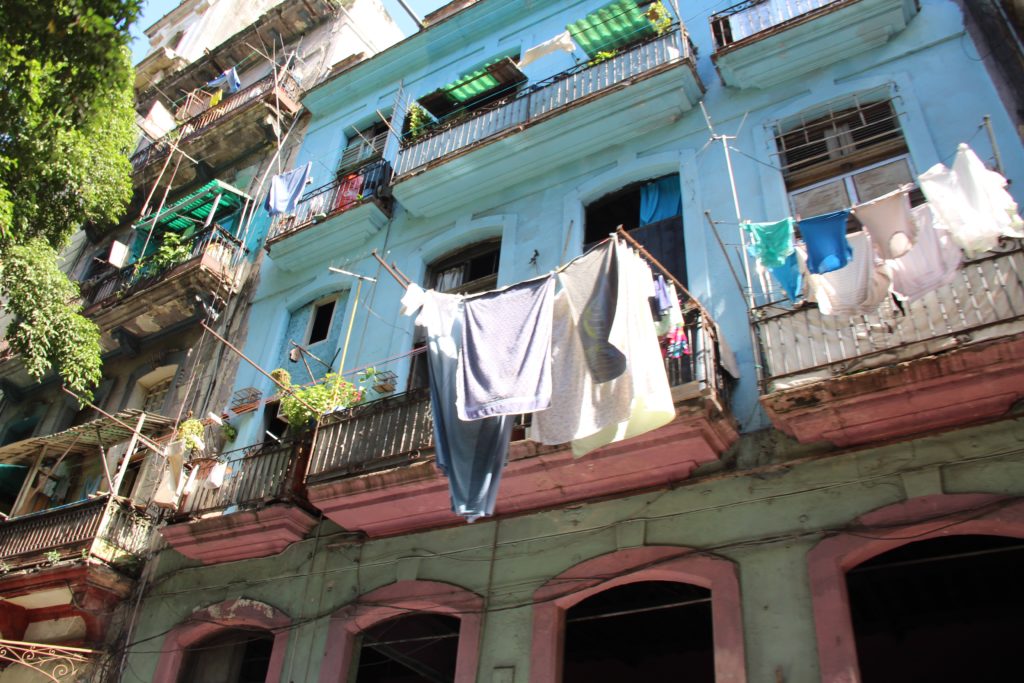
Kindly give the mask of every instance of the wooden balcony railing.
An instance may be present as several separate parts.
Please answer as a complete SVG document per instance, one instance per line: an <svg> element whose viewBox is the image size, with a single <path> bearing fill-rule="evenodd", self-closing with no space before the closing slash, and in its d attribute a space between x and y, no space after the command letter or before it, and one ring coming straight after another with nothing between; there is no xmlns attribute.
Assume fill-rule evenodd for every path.
<svg viewBox="0 0 1024 683"><path fill-rule="evenodd" d="M850 2L850 0L746 0L712 15L709 20L716 50L727 46L790 21L831 5Z"/></svg>
<svg viewBox="0 0 1024 683"><path fill-rule="evenodd" d="M952 282L916 301L896 304L889 298L870 313L849 317L823 316L815 306L792 309L770 304L755 309L756 325L765 372L765 392L798 384L906 361L981 340L1017 332L1024 328L1024 248L1020 242L1013 242L999 251L965 263Z"/></svg>
<svg viewBox="0 0 1024 683"><path fill-rule="evenodd" d="M218 225L214 225L195 234L191 240L189 257L180 262L156 270L152 267L131 265L119 270L114 270L98 278L82 283L82 291L83 303L86 308L116 295L127 296L133 290L141 289L157 282L168 272L184 263L210 255L226 272L235 261L237 255L242 249L241 242Z"/></svg>
<svg viewBox="0 0 1024 683"><path fill-rule="evenodd" d="M181 145L210 128L228 115L240 110L250 104L273 94L275 87L296 103L301 96L301 89L297 80L285 71L276 81L272 74L233 94L226 97L218 104L186 120L173 131L148 147L137 152L130 159L134 171L138 171L166 155L171 150L171 135Z"/></svg>
<svg viewBox="0 0 1024 683"><path fill-rule="evenodd" d="M433 448L433 424L428 391L422 389L357 406L335 415L326 416L319 425L312 452L307 477L308 483L394 466L426 454ZM705 323L698 308L689 308L683 311L690 353L664 360L671 387L691 386L697 391L717 396L721 405L727 405L727 385L719 367L715 328Z"/></svg>
<svg viewBox="0 0 1024 683"><path fill-rule="evenodd" d="M665 34L625 49L608 59L596 64L584 63L539 82L513 95L475 110L470 114L432 128L413 140L406 141L397 161L397 175L401 176L446 156L565 111L592 98L669 64L681 62L691 57L690 41L678 26Z"/></svg>
<svg viewBox="0 0 1024 683"><path fill-rule="evenodd" d="M279 215L274 218L268 234L268 243L274 242L303 227L326 219L344 212L372 198L378 197L391 181L392 171L390 164L382 159L378 159L340 177L328 184L313 190L299 200L294 216Z"/></svg>
<svg viewBox="0 0 1024 683"><path fill-rule="evenodd" d="M97 539L119 552L138 557L147 552L153 528L150 519L106 495L96 498L13 518L0 524L0 560L11 567L22 566L73 557L93 548Z"/></svg>
<svg viewBox="0 0 1024 683"><path fill-rule="evenodd" d="M183 515L196 516L207 512L222 511L232 508L250 508L276 501L291 499L301 481L305 460L302 456L304 446L285 443L271 446L256 446L221 454L218 460L209 460L200 464L195 491L186 497L179 510ZM213 488L207 484L210 473L218 461L227 463L222 485Z"/></svg>

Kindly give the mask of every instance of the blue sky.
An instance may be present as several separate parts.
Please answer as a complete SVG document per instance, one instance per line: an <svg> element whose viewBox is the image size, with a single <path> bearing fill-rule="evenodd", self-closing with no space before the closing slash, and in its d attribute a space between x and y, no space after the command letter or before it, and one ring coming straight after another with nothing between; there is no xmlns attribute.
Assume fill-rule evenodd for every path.
<svg viewBox="0 0 1024 683"><path fill-rule="evenodd" d="M147 0L144 5L141 19L132 27L132 40L133 63L140 61L145 55L148 50L148 44L143 31L178 4L178 0ZM397 0L381 0L399 26L408 35L415 31L415 25L401 7ZM407 4L421 17L439 7L446 4L447 0L407 0Z"/></svg>

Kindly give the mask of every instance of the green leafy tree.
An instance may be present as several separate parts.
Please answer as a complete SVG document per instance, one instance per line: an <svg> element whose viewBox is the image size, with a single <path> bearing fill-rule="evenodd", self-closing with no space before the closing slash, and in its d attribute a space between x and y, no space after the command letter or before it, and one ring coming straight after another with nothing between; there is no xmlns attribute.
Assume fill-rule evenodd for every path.
<svg viewBox="0 0 1024 683"><path fill-rule="evenodd" d="M133 73L127 48L129 27L138 15L140 0L4 0L0 5L0 296L12 320L5 333L13 349L22 355L29 373L38 379L54 367L70 388L88 396L100 377L99 333L95 325L80 315L77 286L58 269L58 256L76 230L88 224L100 230L116 224L131 197L130 165L126 155L134 141L132 98Z"/></svg>

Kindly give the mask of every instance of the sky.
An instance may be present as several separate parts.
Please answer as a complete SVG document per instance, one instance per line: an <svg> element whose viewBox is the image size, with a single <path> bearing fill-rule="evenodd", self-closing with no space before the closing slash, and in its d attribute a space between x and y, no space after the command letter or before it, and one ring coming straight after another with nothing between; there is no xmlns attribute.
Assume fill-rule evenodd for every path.
<svg viewBox="0 0 1024 683"><path fill-rule="evenodd" d="M179 0L147 0L144 4L141 17L133 27L131 32L133 39L132 43L133 63L137 63L144 57L148 50L148 42L143 31L172 9L179 4ZM380 0L384 5L401 29L408 35L415 32L416 28L413 22L402 8L397 0ZM421 17L445 4L447 0L407 0L407 4Z"/></svg>

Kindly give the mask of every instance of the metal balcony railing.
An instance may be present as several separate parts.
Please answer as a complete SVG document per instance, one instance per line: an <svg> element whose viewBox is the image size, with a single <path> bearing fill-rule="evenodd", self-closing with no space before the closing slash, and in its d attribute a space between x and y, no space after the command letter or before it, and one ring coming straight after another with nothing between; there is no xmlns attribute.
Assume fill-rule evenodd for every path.
<svg viewBox="0 0 1024 683"><path fill-rule="evenodd" d="M220 458L207 460L200 463L194 491L183 500L179 510L183 515L196 516L208 512L223 511L232 508L252 508L275 501L290 499L300 481L304 461L301 456L301 446L285 443L281 444L251 447L221 454ZM210 474L219 461L226 464L223 480L220 486L213 487L208 484Z"/></svg>
<svg viewBox="0 0 1024 683"><path fill-rule="evenodd" d="M414 139L406 141L397 161L397 174L401 176L446 156L557 114L670 64L678 63L692 57L688 36L677 26L665 34L625 49L608 59L595 64L585 63L550 77L512 95L475 110L466 116L436 126Z"/></svg>
<svg viewBox="0 0 1024 683"><path fill-rule="evenodd" d="M429 395L425 389L417 389L404 394L357 406L321 420L310 458L307 481L311 483L398 465L426 454L433 448L433 423ZM684 308L685 329L690 353L676 358L665 358L665 365L671 387L681 387L692 383L703 392L717 396L721 405L727 404L726 385L718 363L717 328L705 323L699 308Z"/></svg>
<svg viewBox="0 0 1024 683"><path fill-rule="evenodd" d="M150 519L107 495L10 519L0 524L0 560L11 567L35 564L56 559L69 559L93 548L94 542L98 540L118 551L139 557L148 550L153 528Z"/></svg>
<svg viewBox="0 0 1024 683"><path fill-rule="evenodd" d="M173 131L148 147L138 151L130 159L134 171L138 171L166 155L171 150L171 135L181 145L214 125L229 115L244 108L248 105L274 93L275 85L292 100L297 102L301 95L301 89L297 80L290 74L286 72L279 75L276 83L273 73L247 87L225 98L218 104L186 120Z"/></svg>
<svg viewBox="0 0 1024 683"><path fill-rule="evenodd" d="M790 310L771 304L755 309L756 327L765 370L766 392L905 361L978 341L1019 331L1024 313L1024 245L1015 241L998 252L965 263L952 282L916 301L897 304L889 298L871 313L851 317L823 316L815 306Z"/></svg>
<svg viewBox="0 0 1024 683"><path fill-rule="evenodd" d="M709 19L716 50L727 46L807 14L831 5L848 4L853 0L746 0L713 15Z"/></svg>
<svg viewBox="0 0 1024 683"><path fill-rule="evenodd" d="M382 159L378 159L340 177L328 184L313 190L299 200L294 215L279 215L274 218L268 234L268 242L272 243L303 227L326 219L344 212L371 198L378 197L391 181L392 171L390 164Z"/></svg>
<svg viewBox="0 0 1024 683"><path fill-rule="evenodd" d="M157 282L169 271L185 263L208 256L213 258L220 267L227 271L235 261L236 256L242 249L241 242L218 225L214 225L195 234L191 239L189 256L180 262L157 269L144 265L130 265L119 270L114 270L93 280L82 283L83 306L88 307L116 295L124 296Z"/></svg>

